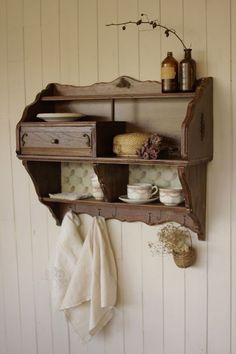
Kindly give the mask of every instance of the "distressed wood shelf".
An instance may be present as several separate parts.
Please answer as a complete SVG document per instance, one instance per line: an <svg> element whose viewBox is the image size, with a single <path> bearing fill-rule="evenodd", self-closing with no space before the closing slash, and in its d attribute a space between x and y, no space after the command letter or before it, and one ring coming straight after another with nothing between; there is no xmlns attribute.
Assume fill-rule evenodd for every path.
<svg viewBox="0 0 236 354"><path fill-rule="evenodd" d="M156 202L148 204L132 205L119 202L102 202L92 199L72 201L68 200L56 199L46 197L39 200L55 213L56 212L59 221L66 211L71 210L77 213L87 213L93 216L97 216L101 215L108 219L117 219L121 221L126 221L130 222L139 221L143 222L149 225L154 225L161 222L175 221L176 222L185 225L197 233L201 232L200 226L197 225L193 220L192 211L184 206L183 202L181 206L168 207Z"/></svg>
<svg viewBox="0 0 236 354"><path fill-rule="evenodd" d="M138 94L130 95L124 94L104 95L98 96L97 100L103 100L122 99L126 100L127 99L154 99L152 98L168 99L179 98L177 99L186 98L192 98L194 97L194 93L190 92L184 93L180 93L176 92L178 93L166 93L146 94ZM92 95L81 95L80 97L76 96L68 95L69 96L64 95L66 96L45 96L40 99L43 101L70 101L91 100L95 100L96 98Z"/></svg>
<svg viewBox="0 0 236 354"><path fill-rule="evenodd" d="M154 166L152 165L174 166L178 167L185 166L192 166L201 163L210 161L210 159L208 158L193 160L190 161L186 160L161 159L157 160L145 160L141 158L129 158L107 157L100 157L95 158L83 157L64 157L58 156L30 155L24 154L26 155L18 155L18 158L22 160L26 160L25 159L33 161L59 161L74 162L78 162L104 164L114 164L135 165Z"/></svg>
<svg viewBox="0 0 236 354"><path fill-rule="evenodd" d="M17 157L21 159L33 182L40 201L48 207L59 225L66 211L70 209L78 213L87 213L94 216L101 215L108 219L113 218L123 221L141 221L151 225L171 221L175 221L185 225L198 234L199 239L205 240L206 181L207 163L213 159L213 143L212 78L205 78L198 80L196 92L165 94L161 93L161 83L154 81L148 81L142 82L125 76L117 79L110 83L99 83L89 86L80 87L56 84L49 84L46 89L39 93L33 103L25 108L22 118L17 126L16 135ZM137 165L150 166L155 165L175 167L183 190L185 200L181 205L172 207L165 206L158 202L140 205L133 205L120 202L118 197L126 193L126 187L129 180L129 165ZM174 138L180 147L180 155L178 159L144 160L140 158L127 158L115 157L112 152L112 141L114 136L127 131L156 132L166 136ZM49 198L49 194L62 192L61 177L61 162L66 162L90 163L97 175L104 194L104 201L86 200L73 201ZM79 112L85 114L84 118L75 122L44 122L36 117L38 113L53 113L56 112Z"/></svg>

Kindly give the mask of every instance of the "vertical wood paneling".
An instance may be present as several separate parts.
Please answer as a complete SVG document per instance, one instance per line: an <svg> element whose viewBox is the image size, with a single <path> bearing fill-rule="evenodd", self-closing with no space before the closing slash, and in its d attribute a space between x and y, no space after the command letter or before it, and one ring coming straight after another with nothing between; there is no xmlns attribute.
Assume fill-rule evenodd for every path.
<svg viewBox="0 0 236 354"><path fill-rule="evenodd" d="M9 0L7 3L7 38L8 78L8 97L9 101L8 110L8 117L10 121L10 125L12 126L11 134L13 147L15 142L15 125L18 121L25 103L24 72L24 64L23 41L23 9L21 1L13 0Z"/></svg>
<svg viewBox="0 0 236 354"><path fill-rule="evenodd" d="M9 82L8 80L9 109L8 116L10 124L10 131L5 133L10 135L10 143L11 153L12 175L9 180L12 182L12 196L14 204L14 209L11 222L9 219L10 231L16 237L14 259L17 268L14 273L10 270L10 279L14 276L17 287L14 292L11 288L11 297L17 297L17 301L21 327L21 338L8 341L8 349L10 353L13 352L20 353L29 351L35 354L36 350L35 321L34 312L34 300L32 284L32 263L30 241L30 226L29 222L30 218L30 210L28 180L20 162L15 159L15 125L22 113L22 110L25 104L24 62L23 12L23 2L15 1L7 1L7 13L8 35L7 39L8 74ZM13 329L12 326L12 316L9 335ZM9 264L10 257L7 260ZM9 293L6 298L9 299ZM11 302L15 301L11 298ZM6 191L8 190L5 185Z"/></svg>
<svg viewBox="0 0 236 354"><path fill-rule="evenodd" d="M3 286L2 287L1 285L0 292L0 337L0 343L1 353L3 354L7 354L7 341L6 330L5 311L5 306L4 291ZM3 258L2 256L1 247L0 249L0 281L2 285L3 285L3 268L4 270L2 259ZM0 247L1 245L1 225L0 223Z"/></svg>
<svg viewBox="0 0 236 354"><path fill-rule="evenodd" d="M5 185L11 192L11 181L9 178L11 171L10 161L4 159L9 156L9 149L10 145L9 138L9 126L7 117L8 115L8 97L7 74L7 15L6 2L1 0L0 5L1 6L0 19L0 75L3 80L3 84L0 90L0 159L4 167L10 167L6 171L4 168L0 176L0 186ZM4 253L4 246L5 240L4 238L9 228L6 228L7 222L7 216L13 225L12 210L12 200L6 204L8 209L7 211L3 204L7 196L1 195L0 212L0 285L0 346L2 354L7 354L8 341L7 332L7 318L9 315L6 305L9 303L5 301L6 291L10 289L5 287L4 279L6 275L7 262ZM14 239L14 233L10 235L10 240ZM19 313L17 319L17 325L19 325ZM14 242L13 244L13 253L14 251ZM15 259L14 260L14 265L16 266ZM7 280L6 287L9 283ZM8 162L7 166L4 164ZM9 216L10 209L11 211Z"/></svg>
<svg viewBox="0 0 236 354"><path fill-rule="evenodd" d="M42 87L42 62L41 39L41 25L40 6L40 2L37 0L24 0L23 4L24 31L24 64L25 84L26 104L30 103L34 100L37 93Z"/></svg>
<svg viewBox="0 0 236 354"><path fill-rule="evenodd" d="M5 120L1 120L0 139L0 160L4 167L1 173L0 180L1 185L9 193L1 195L0 220L0 251L2 270L2 282L1 287L3 291L4 305L4 317L1 318L3 329L4 327L7 342L6 345L9 353L22 354L21 329L20 303L19 299L17 254L15 234L13 203L13 196L11 184L12 182L12 177L11 162L9 121ZM14 340L12 340L12 335L14 336Z"/></svg>
<svg viewBox="0 0 236 354"><path fill-rule="evenodd" d="M182 39L183 37L183 0L160 0L161 11L161 15L160 19L161 23L175 30ZM166 56L168 51L172 51L174 56L179 62L183 57L183 49L182 45L178 39L173 35L166 37L163 30L161 30L161 49L162 61Z"/></svg>
<svg viewBox="0 0 236 354"><path fill-rule="evenodd" d="M160 47L161 40L160 42L161 31L158 29L152 29L152 27L147 25L143 25L138 27L139 31L140 55L140 80L156 80L160 81L160 65L161 59ZM147 14L150 20L156 19L160 19L160 6L159 1L149 0L139 0L139 18L142 13ZM146 20L146 17L143 17L143 20Z"/></svg>
<svg viewBox="0 0 236 354"><path fill-rule="evenodd" d="M186 270L185 277L186 284L185 311L186 311L185 318L185 341L186 353L191 354L207 353L206 349L207 345L207 281L207 246L206 242L198 242L196 234L192 234L193 245L197 253L197 260L194 266ZM202 323L197 326L195 324L200 322Z"/></svg>
<svg viewBox="0 0 236 354"><path fill-rule="evenodd" d="M98 81L98 65L99 67L98 58L98 35L97 31L98 27L97 10L98 10L97 5L98 5L97 0L86 0L88 1L79 0L79 58L79 69L80 85L88 85Z"/></svg>
<svg viewBox="0 0 236 354"><path fill-rule="evenodd" d="M163 286L164 308L164 322L163 326L164 330L164 353L173 354L177 352L180 353L185 353L185 276L184 278L185 272L181 269L176 267L173 259L172 255L164 255L163 270Z"/></svg>
<svg viewBox="0 0 236 354"><path fill-rule="evenodd" d="M231 173L231 138L230 85L230 1L223 2L209 0L207 3L207 43L208 75L215 76L214 89L214 161L209 167L209 174L208 193L211 203L208 213L208 237L209 241L208 264L208 352L221 353L230 353L230 238L231 234L230 225L230 205L231 193L230 189ZM222 188L224 184L224 192L219 195L215 192L218 188ZM224 17L224 26L218 26ZM224 141L224 146L222 149L222 141ZM217 5L218 12L215 11Z"/></svg>
<svg viewBox="0 0 236 354"><path fill-rule="evenodd" d="M7 119L8 109L8 86L7 65L7 9L6 2L5 0L1 0L0 3L1 10L0 13L0 49L1 47L0 54L0 70L1 84L2 82L0 89L0 119L3 118Z"/></svg>
<svg viewBox="0 0 236 354"><path fill-rule="evenodd" d="M47 213L44 207L38 203L37 199L33 195L33 190L32 188L31 199L31 206L32 238L32 251L33 259L34 281L36 316L37 321L36 325L38 344L38 354L48 353L49 354L53 353L53 344L52 325L51 310L47 274L47 267L49 255L48 244L47 237L48 239L47 226Z"/></svg>
<svg viewBox="0 0 236 354"><path fill-rule="evenodd" d="M58 0L40 0L41 10L41 27L42 31L41 36L41 42L42 52L42 70L43 68L42 76L42 80L44 88L49 82L58 82L60 75L60 51L59 28L59 11L60 9Z"/></svg>
<svg viewBox="0 0 236 354"><path fill-rule="evenodd" d="M196 1L192 0L184 0L184 28L183 37L185 43L188 48L192 48L192 57L196 60L197 64L197 77L203 77L207 75L206 54L206 0L200 0Z"/></svg>
<svg viewBox="0 0 236 354"><path fill-rule="evenodd" d="M114 79L118 76L118 40L117 31L120 30L116 27L108 27L105 25L112 22L116 23L116 0L98 0L98 52L99 60L98 58L99 68L99 81L110 81Z"/></svg>
<svg viewBox="0 0 236 354"><path fill-rule="evenodd" d="M142 238L141 229L141 223L131 223L124 222L122 225L122 240L123 254L122 285L123 283L122 292L124 319L124 353L134 353L139 354L143 353L143 318L142 307L143 303L142 288L143 279L142 278L142 251L141 242Z"/></svg>
<svg viewBox="0 0 236 354"><path fill-rule="evenodd" d="M60 34L59 32L60 40L60 61L61 81L62 83L71 84L78 84L78 65L79 67L78 58L78 0L60 0Z"/></svg>
<svg viewBox="0 0 236 354"><path fill-rule="evenodd" d="M159 228L156 226L152 227L142 224L142 239L143 275L143 324L144 342L145 354L163 353L163 314L164 316L163 307L163 276L162 257L157 255L152 255L148 245L149 242L157 242L157 232Z"/></svg>
<svg viewBox="0 0 236 354"><path fill-rule="evenodd" d="M236 54L236 5L234 1L231 1L231 56L232 54L231 63L231 76L232 82L231 110L232 128L231 132L232 136L232 165L231 188L231 228L231 283L232 281L231 290L231 354L236 353L236 241L234 236L236 232L236 221L235 217L236 213L236 190L235 186L236 176L236 115Z"/></svg>
<svg viewBox="0 0 236 354"><path fill-rule="evenodd" d="M139 37L136 25L127 25L125 32L119 26L119 54L119 75L127 75L139 79L139 47L138 40L139 42ZM137 0L129 0L128 2L125 0L118 0L118 12L117 16L118 22L124 22L132 20L136 20L139 16L137 4Z"/></svg>

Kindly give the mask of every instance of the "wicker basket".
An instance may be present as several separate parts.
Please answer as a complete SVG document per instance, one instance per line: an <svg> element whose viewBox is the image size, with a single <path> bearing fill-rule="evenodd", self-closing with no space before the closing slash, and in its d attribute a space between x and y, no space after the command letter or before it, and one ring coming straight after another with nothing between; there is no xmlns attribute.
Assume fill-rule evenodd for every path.
<svg viewBox="0 0 236 354"><path fill-rule="evenodd" d="M176 265L181 268L185 268L189 267L195 263L196 259L196 252L194 248L190 247L188 252L184 252L180 254L173 252L173 257Z"/></svg>
<svg viewBox="0 0 236 354"><path fill-rule="evenodd" d="M141 148L142 144L151 136L151 134L145 133L141 133L135 132L137 133L129 133L116 135L113 140L113 151L117 156L126 157L136 157L137 155L137 150Z"/></svg>

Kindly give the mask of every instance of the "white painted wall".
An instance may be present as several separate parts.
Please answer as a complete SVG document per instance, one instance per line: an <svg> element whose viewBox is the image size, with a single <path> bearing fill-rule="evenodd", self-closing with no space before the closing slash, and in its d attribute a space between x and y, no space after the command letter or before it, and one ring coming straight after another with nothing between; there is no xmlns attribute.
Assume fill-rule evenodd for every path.
<svg viewBox="0 0 236 354"><path fill-rule="evenodd" d="M236 2L231 0L26 0L0 0L0 158L1 164L0 189L0 354L232 354L236 353L236 242L234 237L236 230L236 189L235 185L236 169L235 139L236 135L236 79ZM198 253L197 265L186 270L177 269L170 257L151 257L147 247L147 240L155 238L157 227L149 227L140 223L131 224L114 221L108 222L119 270L119 302L115 318L109 326L88 345L81 345L77 337L64 321L62 314L53 314L51 310L46 268L50 252L54 248L58 233L58 229L46 209L37 200L35 192L25 170L15 156L15 126L21 116L23 109L48 82L58 82L84 85L100 81L110 81L123 73L141 79L159 79L160 63L167 50L173 50L177 60L183 57L181 45L173 38L166 38L156 30L130 28L126 31L105 27L106 23L137 18L141 12L149 13L151 17L160 19L162 23L175 28L193 48L193 56L197 60L198 76L214 76L214 161L208 165L207 220L208 242L198 242L194 235L194 243ZM90 217L83 215L84 231L89 228Z"/></svg>

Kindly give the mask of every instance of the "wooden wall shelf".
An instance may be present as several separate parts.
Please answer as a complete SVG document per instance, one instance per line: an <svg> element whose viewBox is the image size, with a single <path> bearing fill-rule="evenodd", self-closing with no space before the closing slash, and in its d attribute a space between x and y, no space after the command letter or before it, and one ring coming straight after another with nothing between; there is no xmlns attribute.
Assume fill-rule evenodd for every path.
<svg viewBox="0 0 236 354"><path fill-rule="evenodd" d="M45 90L38 94L35 101L24 109L22 118L17 126L17 155L22 161L33 181L40 201L50 209L58 224L60 224L65 213L69 208L78 213L87 213L91 215L101 215L108 219L113 218L123 221L141 221L151 225L171 221L175 221L188 227L198 234L199 239L205 239L206 182L207 164L213 157L212 127L213 123L212 112L212 78L205 78L198 80L196 92L165 94L161 93L161 86L159 82L153 81L142 82L128 77L121 77L110 83L99 83L89 86L83 87L55 84L49 84ZM154 165L167 166L175 166L183 189L185 200L181 205L173 207L167 207L157 202L141 205L132 205L118 202L118 197L125 193L129 177L129 165L137 165L150 166ZM178 159L145 160L138 158L123 158L112 156L112 141L114 136L125 131L133 131L156 132L175 139L180 144L180 155ZM61 193L61 163L64 161L91 163L97 175L104 193L104 201L86 200L68 201L49 198L49 193ZM35 116L39 113L52 113L54 112L80 112L86 115L85 119L72 122L51 123L42 121Z"/></svg>

